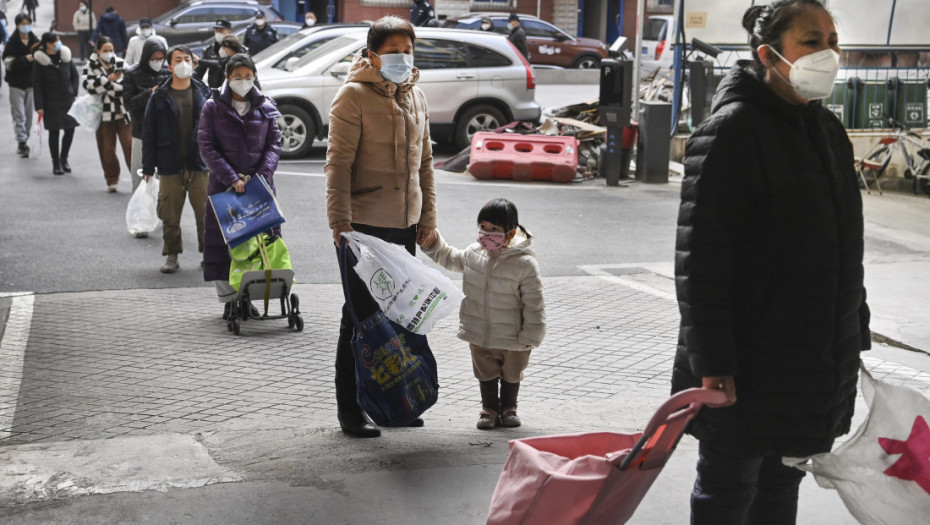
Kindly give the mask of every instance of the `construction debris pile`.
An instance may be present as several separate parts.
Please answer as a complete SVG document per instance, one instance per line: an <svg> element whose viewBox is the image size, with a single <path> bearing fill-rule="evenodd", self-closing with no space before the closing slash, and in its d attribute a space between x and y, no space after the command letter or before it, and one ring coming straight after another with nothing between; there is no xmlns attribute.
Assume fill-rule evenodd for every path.
<svg viewBox="0 0 930 525"><path fill-rule="evenodd" d="M578 175L584 180L589 180L597 176L599 172L599 163L603 157L602 150L606 134L606 127L596 125L599 116L598 107L600 102L596 99L589 102L584 102L550 110L544 117L543 124L538 128L538 132L547 135L574 136L579 140L578 151Z"/></svg>

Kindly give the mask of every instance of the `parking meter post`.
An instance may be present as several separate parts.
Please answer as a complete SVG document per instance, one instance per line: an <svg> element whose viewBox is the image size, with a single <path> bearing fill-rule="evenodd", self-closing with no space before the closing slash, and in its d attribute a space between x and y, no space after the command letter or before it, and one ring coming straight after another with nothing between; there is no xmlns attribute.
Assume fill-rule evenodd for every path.
<svg viewBox="0 0 930 525"><path fill-rule="evenodd" d="M605 149L600 170L605 176L608 186L618 186L620 179L628 178L629 155L626 164L626 171L623 170L623 139L624 129L630 125L632 109L633 63L629 61L602 59L601 64L599 99L599 124L606 126Z"/></svg>

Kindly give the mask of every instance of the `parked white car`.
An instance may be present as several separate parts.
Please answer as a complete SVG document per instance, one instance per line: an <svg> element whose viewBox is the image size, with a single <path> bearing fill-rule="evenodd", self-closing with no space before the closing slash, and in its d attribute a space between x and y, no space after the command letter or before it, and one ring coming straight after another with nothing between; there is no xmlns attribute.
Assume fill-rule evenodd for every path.
<svg viewBox="0 0 930 525"><path fill-rule="evenodd" d="M535 77L529 64L505 37L496 33L436 28L416 28L417 38L414 51L415 65L420 71L418 86L423 90L429 104L431 136L436 142L451 142L461 148L468 147L474 134L480 131L488 131L513 121L539 122L541 108L535 101ZM314 140L326 137L332 100L343 83L354 55L366 45L367 29L357 29L331 40L296 60L278 60L262 61L258 67L258 75L264 93L276 101L283 117L279 120L283 137L282 156L286 158L300 157L307 153Z"/></svg>
<svg viewBox="0 0 930 525"><path fill-rule="evenodd" d="M667 70L673 66L673 53L671 48L674 43L674 17L670 15L655 15L650 17L644 22L641 53L641 67L643 72L650 73L658 69Z"/></svg>

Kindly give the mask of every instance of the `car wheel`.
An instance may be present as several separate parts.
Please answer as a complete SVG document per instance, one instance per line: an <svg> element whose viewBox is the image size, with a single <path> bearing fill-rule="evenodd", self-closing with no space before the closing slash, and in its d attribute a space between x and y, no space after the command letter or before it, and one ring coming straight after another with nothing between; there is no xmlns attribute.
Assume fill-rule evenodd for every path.
<svg viewBox="0 0 930 525"><path fill-rule="evenodd" d="M315 135L315 126L312 118L307 111L297 105L284 104L278 107L281 115L278 119L278 123L282 136L282 146L281 157L286 159L303 157L308 153L313 144Z"/></svg>
<svg viewBox="0 0 930 525"><path fill-rule="evenodd" d="M600 58L592 55L583 55L575 60L572 66L573 68L582 69L595 69L600 67Z"/></svg>
<svg viewBox="0 0 930 525"><path fill-rule="evenodd" d="M461 114L456 124L454 135L454 143L459 149L464 149L470 146L472 138L477 132L484 131L492 131L507 123L504 115L497 109L492 106L484 105L480 105L470 108Z"/></svg>

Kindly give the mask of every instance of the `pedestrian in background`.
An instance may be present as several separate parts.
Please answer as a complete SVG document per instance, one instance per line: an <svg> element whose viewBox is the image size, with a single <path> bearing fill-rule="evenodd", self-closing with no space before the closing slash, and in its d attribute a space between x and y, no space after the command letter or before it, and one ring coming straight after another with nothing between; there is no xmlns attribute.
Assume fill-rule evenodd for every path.
<svg viewBox="0 0 930 525"><path fill-rule="evenodd" d="M481 17L479 26L482 31L489 32L494 32L494 26L492 20L488 17Z"/></svg>
<svg viewBox="0 0 930 525"><path fill-rule="evenodd" d="M150 18L142 18L136 30L136 35L131 38L128 43L125 58L126 66L129 67L137 64L141 60L142 50L145 42L152 39L159 40L166 49L168 47L167 42L164 37L157 35Z"/></svg>
<svg viewBox="0 0 930 525"><path fill-rule="evenodd" d="M427 26L436 18L434 9L428 0L412 0L409 11L409 18L411 23L415 26Z"/></svg>
<svg viewBox="0 0 930 525"><path fill-rule="evenodd" d="M34 64L34 50L39 46L39 40L32 31L32 19L24 14L17 14L14 19L16 27L3 50L2 59L7 73L6 80L10 87L9 99L15 135L17 142L17 154L24 158L28 157L30 152L27 142L32 126L34 102L34 95L32 75Z"/></svg>
<svg viewBox="0 0 930 525"><path fill-rule="evenodd" d="M516 410L519 388L533 348L541 344L546 332L545 311L542 284L532 245L532 236L519 223L517 207L507 199L493 199L482 208L477 217L478 241L463 249L452 247L440 236L431 244L421 243L424 253L447 270L463 273L463 288L465 296L460 309L459 338L469 343L474 373L479 382L482 406L477 423L477 429L492 429L499 425L516 428L522 424Z"/></svg>
<svg viewBox="0 0 930 525"><path fill-rule="evenodd" d="M688 429L699 441L697 476L691 498L692 521L695 525L748 523L795 524L799 487L804 472L781 463L784 456L803 457L830 451L835 438L849 431L855 403L861 351L870 347L869 316L863 280L863 212L851 144L840 120L820 102L832 92L839 64L838 36L831 14L817 0L781 0L749 8L743 18L754 60L739 62L725 77L716 91L712 116L700 125L686 145L676 248L676 284L682 321L671 386L675 392L696 386L725 391L728 401L723 407L704 407Z"/></svg>
<svg viewBox="0 0 930 525"><path fill-rule="evenodd" d="M78 9L74 12L72 23L74 29L77 33L77 38L79 43L80 57L82 61L86 60L92 52L90 44L90 37L91 31L96 22L94 15L89 9L87 2L80 0Z"/></svg>
<svg viewBox="0 0 930 525"><path fill-rule="evenodd" d="M22 13L26 14L30 19L34 21L36 20L36 16L35 12L39 4L38 0L23 0L22 5Z"/></svg>
<svg viewBox="0 0 930 525"><path fill-rule="evenodd" d="M199 253L204 251L204 217L208 176L207 169L200 155L197 139L197 134L202 108L209 96L209 88L193 77L193 54L187 46L178 45L168 49L167 58L172 78L156 88L147 105L143 122L142 149L143 153L142 168L143 177L146 181L157 172L159 178L158 215L163 222L163 254L167 259L160 269L161 273L175 273L180 269L178 257L183 251L182 234L180 225L185 199L189 200L195 216Z"/></svg>
<svg viewBox="0 0 930 525"><path fill-rule="evenodd" d="M525 30L521 27L519 18L516 13L511 13L508 18L508 24L510 28L510 32L508 36L509 41L520 51L527 60L529 60L530 56L526 39Z"/></svg>
<svg viewBox="0 0 930 525"><path fill-rule="evenodd" d="M209 170L208 196L232 189L240 193L245 191L245 176L261 176L276 193L273 176L279 161L281 149L281 134L277 121L281 114L272 100L262 94L256 86L256 67L246 54L236 54L226 62L226 85L220 90L213 90L212 98L205 103L199 124L198 139L201 156ZM207 202L204 239L204 281L214 281L219 302L225 303L224 318L228 317L231 303L237 292L229 285L230 255L211 204ZM280 236L280 226L273 230L274 236Z"/></svg>
<svg viewBox="0 0 930 525"><path fill-rule="evenodd" d="M308 11L305 15L305 22L301 29L306 29L314 26L317 22L317 18L314 12Z"/></svg>
<svg viewBox="0 0 930 525"><path fill-rule="evenodd" d="M142 166L142 128L147 102L156 88L172 77L166 66L166 48L159 39L149 39L143 45L140 62L128 68L124 73L122 94L124 107L129 113L131 126L132 146L130 170L133 193L141 180L139 172ZM139 238L147 237L148 233L140 232L134 235Z"/></svg>
<svg viewBox="0 0 930 525"><path fill-rule="evenodd" d="M127 167L131 170L132 147L131 142L131 128L123 104L123 73L125 66L124 61L116 56L113 44L108 37L102 36L96 40L96 51L86 62L83 72L83 87L90 94L97 96L102 105L102 119L96 131L97 148L108 191L112 193L116 193L121 169L116 147L118 138Z"/></svg>
<svg viewBox="0 0 930 525"><path fill-rule="evenodd" d="M249 53L254 56L274 43L278 41L278 34L276 29L267 23L263 12L259 11L256 15L255 22L247 29L243 43L249 49Z"/></svg>
<svg viewBox="0 0 930 525"><path fill-rule="evenodd" d="M214 35L214 39L211 44L203 49L202 55L196 63L194 74L196 78L201 79L205 82L209 82L209 76L204 76L212 73L214 70L218 71L220 76L224 76L224 71L219 67L220 57L220 50L223 40L228 36L232 35L232 25L228 20L220 19L215 22L213 27Z"/></svg>
<svg viewBox="0 0 930 525"><path fill-rule="evenodd" d="M325 171L327 179L326 207L334 242L339 246L342 232L357 230L405 247L408 252L415 254L417 242L431 243L436 235L436 203L427 102L424 94L416 85L420 72L413 68L415 33L409 22L395 16L386 16L373 23L368 32L367 45L354 58L344 84L334 98L329 117L329 133ZM380 430L361 409L356 398L355 361L350 342L355 328L347 305L343 305L339 337L336 350L336 394L339 424L345 434L360 437L379 437ZM354 272L349 272L348 288L359 319L365 319L379 309L367 289ZM424 422L419 418L409 426L421 426Z"/></svg>
<svg viewBox="0 0 930 525"><path fill-rule="evenodd" d="M72 172L68 159L75 128L79 124L68 113L77 95L79 87L78 71L72 60L72 54L70 48L63 46L58 34L47 32L42 35L39 45L34 54L35 62L32 72L32 81L34 92L34 107L49 134L49 145L54 175L61 175Z"/></svg>
<svg viewBox="0 0 930 525"><path fill-rule="evenodd" d="M91 42L96 43L98 36L106 36L110 38L118 55L122 55L126 49L127 41L127 31L125 22L117 12L113 6L108 6L98 23L91 38Z"/></svg>
<svg viewBox="0 0 930 525"><path fill-rule="evenodd" d="M216 59L208 58L202 58L198 64L195 74L199 71L207 70L207 75L206 84L213 89L219 89L227 79L226 68L227 63L230 57L240 53L244 53L243 47L236 35L230 34L225 36L220 44Z"/></svg>

